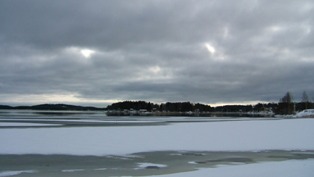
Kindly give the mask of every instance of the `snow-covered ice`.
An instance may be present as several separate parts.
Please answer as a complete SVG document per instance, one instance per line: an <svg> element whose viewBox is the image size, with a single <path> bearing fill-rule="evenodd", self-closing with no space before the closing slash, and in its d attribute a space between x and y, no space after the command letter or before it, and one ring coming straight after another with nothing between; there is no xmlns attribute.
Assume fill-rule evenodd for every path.
<svg viewBox="0 0 314 177"><path fill-rule="evenodd" d="M310 160L293 160L281 162L267 162L251 164L221 166L217 168L208 168L200 169L195 171L179 173L163 175L153 176L156 177L202 177L206 176L215 177L271 177L314 177L314 160L312 159Z"/></svg>
<svg viewBox="0 0 314 177"><path fill-rule="evenodd" d="M87 127L65 128L56 128L0 129L0 154L61 154L84 155L121 155L130 154L138 152L159 151L174 150L209 151L240 151L279 150L314 150L314 119L292 119L290 120L275 120L271 121L267 120L251 121L213 122L189 123L180 123L158 126L133 126L111 127Z"/></svg>

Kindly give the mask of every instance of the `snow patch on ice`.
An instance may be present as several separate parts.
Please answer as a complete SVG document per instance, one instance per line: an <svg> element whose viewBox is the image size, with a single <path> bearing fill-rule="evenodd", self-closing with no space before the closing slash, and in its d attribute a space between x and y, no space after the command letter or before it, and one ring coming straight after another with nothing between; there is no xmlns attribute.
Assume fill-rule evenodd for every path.
<svg viewBox="0 0 314 177"><path fill-rule="evenodd" d="M79 172L84 171L84 169L66 169L64 170L60 170L65 173Z"/></svg>
<svg viewBox="0 0 314 177"><path fill-rule="evenodd" d="M108 169L106 168L98 168L93 170L97 171L104 171Z"/></svg>
<svg viewBox="0 0 314 177"><path fill-rule="evenodd" d="M21 171L6 171L0 172L0 177L5 177L19 175L25 173L29 173L27 174L32 173L36 173L36 171L34 170L23 170Z"/></svg>
<svg viewBox="0 0 314 177"><path fill-rule="evenodd" d="M150 163L146 163L142 162L144 163L138 163L138 168L135 169L140 169L155 168L163 168L167 167L167 165L161 164Z"/></svg>

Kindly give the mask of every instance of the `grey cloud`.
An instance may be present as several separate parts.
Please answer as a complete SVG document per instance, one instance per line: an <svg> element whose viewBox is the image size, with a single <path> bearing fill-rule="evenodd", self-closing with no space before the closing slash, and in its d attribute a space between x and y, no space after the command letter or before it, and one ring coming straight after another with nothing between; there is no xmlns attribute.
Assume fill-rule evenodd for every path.
<svg viewBox="0 0 314 177"><path fill-rule="evenodd" d="M137 0L130 2L120 0L110 1L95 0L89 1L74 0L66 1L46 1L42 0L20 1L2 0L0 4L0 76L1 80L0 89L2 95L13 94L78 93L80 97L94 99L139 99L163 101L200 101L205 103L255 101L277 101L287 90L297 94L307 91L309 95L314 94L313 85L314 65L313 52L313 30L314 18L311 12L314 8L314 3L308 0L294 1L275 0L269 1L238 1L224 0L220 1L164 0L154 1ZM79 53L82 48L94 49L95 53L91 58L85 58ZM211 53L203 46L207 42L215 48L215 53Z"/></svg>

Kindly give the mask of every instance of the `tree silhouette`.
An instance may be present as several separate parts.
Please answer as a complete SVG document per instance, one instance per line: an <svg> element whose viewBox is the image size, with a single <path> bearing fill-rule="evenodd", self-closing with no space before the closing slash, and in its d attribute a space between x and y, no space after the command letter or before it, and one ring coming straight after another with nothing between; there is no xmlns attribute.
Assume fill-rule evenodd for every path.
<svg viewBox="0 0 314 177"><path fill-rule="evenodd" d="M302 109L308 109L310 106L310 100L306 92L304 91L302 95L301 104L300 102Z"/></svg>
<svg viewBox="0 0 314 177"><path fill-rule="evenodd" d="M282 98L280 102L283 103L292 103L293 98L292 97L291 93L289 92L287 92L285 96Z"/></svg>
<svg viewBox="0 0 314 177"><path fill-rule="evenodd" d="M294 112L295 106L293 102L293 98L290 92L287 92L284 97L281 98L277 108L276 113L281 114L293 114Z"/></svg>

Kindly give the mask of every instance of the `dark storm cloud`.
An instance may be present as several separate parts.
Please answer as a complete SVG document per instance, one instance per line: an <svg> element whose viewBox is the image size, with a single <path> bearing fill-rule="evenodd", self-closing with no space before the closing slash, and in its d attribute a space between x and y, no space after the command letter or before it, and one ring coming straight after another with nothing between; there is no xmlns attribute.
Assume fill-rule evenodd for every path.
<svg viewBox="0 0 314 177"><path fill-rule="evenodd" d="M301 95L304 90L310 95L314 95L313 85L314 51L313 17L314 3L308 0L295 1L275 0L270 1L248 0L237 1L225 0L216 1L166 0L137 0L130 2L120 0L110 1L95 0L89 1L74 0L62 1L28 0L30 1L2 0L0 4L0 79L0 99L9 100L11 96L50 94L68 94L75 93L77 97L94 100L133 99L142 99L154 101L188 101L210 103L225 102L266 101L276 101L288 91ZM84 50L93 52L84 57Z"/></svg>

